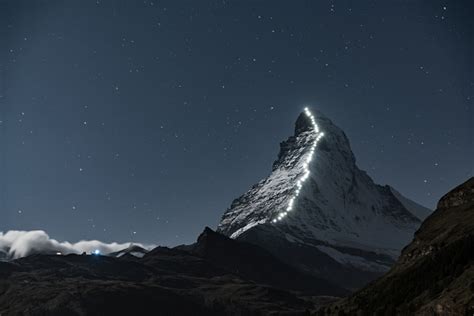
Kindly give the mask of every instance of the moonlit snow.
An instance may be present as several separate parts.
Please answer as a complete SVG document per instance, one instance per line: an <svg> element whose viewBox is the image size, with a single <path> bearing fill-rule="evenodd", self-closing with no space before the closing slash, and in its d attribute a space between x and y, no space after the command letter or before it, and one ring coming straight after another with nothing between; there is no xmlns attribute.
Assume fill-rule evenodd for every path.
<svg viewBox="0 0 474 316"><path fill-rule="evenodd" d="M304 112L308 117L311 121L314 133L315 139L313 143L310 148L309 154L306 159L303 165L304 170L303 175L296 183L296 189L293 194L289 200L288 204L286 209L280 212L276 218L271 222L275 223L280 221L287 216L289 212L293 210L294 208L295 201L299 195L304 183L308 178L310 174L309 165L313 159L314 153L316 148L319 141L324 135L324 133L319 131L319 126L317 125L314 117L307 107L304 110Z"/></svg>

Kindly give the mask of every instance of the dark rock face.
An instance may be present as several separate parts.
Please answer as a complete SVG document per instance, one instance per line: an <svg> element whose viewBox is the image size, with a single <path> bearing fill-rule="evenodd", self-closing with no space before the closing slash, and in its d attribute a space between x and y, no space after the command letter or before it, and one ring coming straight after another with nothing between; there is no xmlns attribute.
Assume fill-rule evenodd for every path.
<svg viewBox="0 0 474 316"><path fill-rule="evenodd" d="M445 209L452 208L470 203L474 203L474 178L472 178L465 183L465 184L458 187L454 189L450 192L441 198L437 206L438 209Z"/></svg>
<svg viewBox="0 0 474 316"><path fill-rule="evenodd" d="M309 275L318 276L317 279L327 280L331 283L349 288L354 288L363 285L369 280L375 279L383 274L379 272L364 271L350 266L345 266L317 248L313 246L302 244L296 246L274 232L271 227L267 227L262 225L251 230L247 231L238 238L239 241L247 241L256 245L260 245L279 258L284 262ZM353 253L357 255L388 264L393 264L392 258L368 252L363 252L357 249L350 249L346 248L341 250L349 253ZM323 294L328 295L332 294L323 288Z"/></svg>
<svg viewBox="0 0 474 316"><path fill-rule="evenodd" d="M348 291L336 286L325 280L304 273L293 267L282 262L266 250L256 245L240 241L236 241L213 231L207 227L199 237L197 243L187 248L191 253L203 258L221 268L240 276L245 279L249 279L261 284L265 284L284 289L289 289L299 291L309 295L323 295L342 296L350 293Z"/></svg>
<svg viewBox="0 0 474 316"><path fill-rule="evenodd" d="M174 248L158 247L147 253L141 258L125 254L119 258L95 255L34 255L9 262L0 262L0 315L147 315L151 314L174 315L266 315L273 314L296 315L309 315L309 311L315 309L318 303L314 295L330 292L334 295L343 295L345 291L327 282L305 274L286 265L264 250L254 245L232 240L207 228L194 245ZM320 298L322 302L332 298ZM141 249L133 248L133 252Z"/></svg>
<svg viewBox="0 0 474 316"><path fill-rule="evenodd" d="M303 113L301 113L298 117L295 124L295 136L304 132L311 131L312 127L311 120Z"/></svg>
<svg viewBox="0 0 474 316"><path fill-rule="evenodd" d="M350 315L358 313L366 314L401 315L472 315L474 311L474 178L471 178L442 197L438 204L437 210L425 220L415 235L414 239L403 251L398 261L388 273L352 296L320 310L318 314Z"/></svg>
<svg viewBox="0 0 474 316"><path fill-rule="evenodd" d="M0 261L5 261L9 259L8 254L6 252L0 251Z"/></svg>

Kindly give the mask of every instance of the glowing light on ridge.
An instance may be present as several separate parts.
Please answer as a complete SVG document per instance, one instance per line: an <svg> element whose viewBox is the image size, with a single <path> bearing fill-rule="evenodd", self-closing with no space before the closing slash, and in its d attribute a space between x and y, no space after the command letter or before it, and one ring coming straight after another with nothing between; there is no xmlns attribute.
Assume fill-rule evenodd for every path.
<svg viewBox="0 0 474 316"><path fill-rule="evenodd" d="M290 198L287 205L286 209L278 214L276 218L271 221L274 223L280 221L287 216L289 212L293 210L296 198L298 197L305 181L309 178L310 174L309 165L313 159L314 153L316 149L317 145L320 140L324 135L324 133L320 131L318 126L313 115L307 107L305 107L304 111L306 115L310 120L312 124L314 135L315 133L315 139L313 143L310 147L309 154L305 161L303 163L303 174L296 182L296 189Z"/></svg>

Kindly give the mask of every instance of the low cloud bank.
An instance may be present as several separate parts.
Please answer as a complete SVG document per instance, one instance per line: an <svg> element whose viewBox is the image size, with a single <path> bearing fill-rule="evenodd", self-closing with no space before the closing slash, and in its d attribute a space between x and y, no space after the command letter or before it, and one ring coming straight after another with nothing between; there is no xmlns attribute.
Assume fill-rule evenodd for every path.
<svg viewBox="0 0 474 316"><path fill-rule="evenodd" d="M12 230L5 233L0 232L0 252L6 253L8 257L14 259L38 253L43 253L48 254L60 252L63 254L81 254L85 252L89 254L97 250L102 254L107 254L121 250L128 247L132 244L145 248L150 248L150 246L144 246L138 243L106 243L96 240L87 240L71 243L66 241L62 242L50 238L46 232L41 230L27 231L16 231Z"/></svg>

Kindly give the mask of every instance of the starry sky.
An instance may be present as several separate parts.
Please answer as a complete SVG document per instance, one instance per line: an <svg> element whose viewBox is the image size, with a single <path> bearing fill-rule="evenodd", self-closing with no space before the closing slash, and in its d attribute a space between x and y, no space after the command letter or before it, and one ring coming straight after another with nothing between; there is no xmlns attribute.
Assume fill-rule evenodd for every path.
<svg viewBox="0 0 474 316"><path fill-rule="evenodd" d="M295 119L305 105L322 111L347 133L359 165L378 183L390 184L407 196L431 208L446 191L473 175L474 137L473 4L469 1L249 1L87 1L4 1L0 5L0 231L42 229L58 240L100 239L106 241L135 241L168 245L192 242L206 225L215 227L230 202L268 174L279 150L279 143L292 133Z"/></svg>

